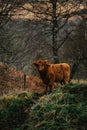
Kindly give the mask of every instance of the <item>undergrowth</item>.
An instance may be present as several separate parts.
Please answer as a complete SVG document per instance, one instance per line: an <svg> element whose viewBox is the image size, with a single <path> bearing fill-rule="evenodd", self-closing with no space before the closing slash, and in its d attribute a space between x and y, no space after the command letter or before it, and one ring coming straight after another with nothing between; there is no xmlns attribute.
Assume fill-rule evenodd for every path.
<svg viewBox="0 0 87 130"><path fill-rule="evenodd" d="M26 92L21 92L21 93L13 95L1 97L0 100L0 130L19 130L20 127L25 121L28 117L28 114L32 105L33 105L38 97L38 95L34 93Z"/></svg>
<svg viewBox="0 0 87 130"><path fill-rule="evenodd" d="M57 88L52 91L53 92L47 95L43 95L43 97L40 93L39 95L34 93L25 92L10 96L2 97L0 99L0 130L86 130L87 126L86 127L87 117L87 85L79 84L70 84L61 88Z"/></svg>
<svg viewBox="0 0 87 130"><path fill-rule="evenodd" d="M86 127L87 117L87 85L83 85L79 84L80 85L74 84L70 84L65 86L64 87L59 89L55 89L52 93L46 96L46 95L40 98L37 104L32 107L30 114L30 120L32 120L32 122L28 122L29 128L28 126L27 130L86 130L87 126Z"/></svg>

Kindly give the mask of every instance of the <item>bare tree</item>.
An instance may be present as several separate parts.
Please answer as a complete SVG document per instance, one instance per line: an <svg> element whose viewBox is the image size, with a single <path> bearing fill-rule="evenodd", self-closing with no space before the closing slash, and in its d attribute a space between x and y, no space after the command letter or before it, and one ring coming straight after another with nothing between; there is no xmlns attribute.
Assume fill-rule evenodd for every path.
<svg viewBox="0 0 87 130"><path fill-rule="evenodd" d="M68 33L66 31L66 36L60 41L58 41L59 30L60 31L65 26L68 21L68 19L74 15L78 14L79 10L80 12L80 7L83 1L77 0L76 1L70 0L61 0L63 1L57 0L39 0L31 4L32 8L31 9L27 8L27 10L33 12L35 17L40 20L46 21L45 23L46 25L46 22L49 23L50 28L48 32L49 33L52 35L52 43L53 55L55 64L57 62L58 64L59 60L58 55L58 50L65 42L69 36L72 32L74 30L70 30L72 31Z"/></svg>
<svg viewBox="0 0 87 130"><path fill-rule="evenodd" d="M21 6L22 6L24 2L22 1L24 0L0 0L0 48L1 50L9 55L13 54L12 53L9 48L10 46L10 44L9 44L12 39L11 36L9 39L7 35L8 33L9 32L2 32L4 31L4 27L11 19L11 17L15 15L15 9L19 8L21 4ZM6 34L6 35L5 35L8 40L9 41L5 43L7 44L3 44L2 39L4 39L4 37L3 33Z"/></svg>
<svg viewBox="0 0 87 130"><path fill-rule="evenodd" d="M71 34L73 30L72 30L69 32L68 32L65 30L64 30L66 34L65 36L62 36L60 33L61 30L65 28L64 27L67 23L69 18L75 15L80 15L82 10L80 8L84 2L85 1L79 0L40 0L32 1L34 0L28 1L26 2L29 3L30 6L25 7L23 3L23 0L19 0L21 4L20 3L17 7L19 6L20 7L23 9L28 10L26 11L31 12L34 18L34 20L39 20L37 21L42 22L43 20L43 24L42 27L46 29L47 35L51 35L52 40L51 43L52 48L53 52L53 56L54 62L55 63L61 62L59 61L58 52L58 51L62 46L68 38L70 34ZM13 10L8 10L10 11L4 14L8 14L9 14L7 18L11 16L12 15L11 11ZM73 73L73 70L76 70L74 66L75 66L75 65L73 65L72 70ZM75 62L76 65L77 66L78 66L77 59ZM4 19L4 17L2 17L2 20L0 20L1 21L5 20ZM81 61L79 60L83 58L80 58L78 57L78 61ZM17 0L13 1L16 2L16 1ZM44 31L44 30L45 29L41 30ZM12 7L13 3L11 6ZM62 38L57 38L60 37ZM11 7L10 9L12 9ZM5 11L1 11L3 12ZM5 13L1 13L3 14ZM1 23L3 23L2 21Z"/></svg>
<svg viewBox="0 0 87 130"><path fill-rule="evenodd" d="M4 26L4 23L5 25L8 21L11 15L11 12L14 8L16 4L17 0L15 0L11 2L10 0L5 0L7 1L3 0L0 0L0 28Z"/></svg>

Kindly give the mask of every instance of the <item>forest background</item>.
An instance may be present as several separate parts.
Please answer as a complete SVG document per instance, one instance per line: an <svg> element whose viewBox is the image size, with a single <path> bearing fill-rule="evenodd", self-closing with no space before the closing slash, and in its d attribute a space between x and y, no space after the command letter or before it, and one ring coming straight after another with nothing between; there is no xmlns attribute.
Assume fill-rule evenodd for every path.
<svg viewBox="0 0 87 130"><path fill-rule="evenodd" d="M82 80L86 80L87 74L87 0L0 0L0 62L1 62L0 66L1 70L5 70L5 72L1 71L0 75L1 79L1 89L3 85L3 84L7 84L7 79L10 81L8 86L12 86L13 84L13 79L15 83L16 82L18 86L19 82L17 83L18 78L22 77L23 82L21 86L26 86L26 76L33 75L37 75L37 73L36 69L33 64L34 61L38 59L47 59L52 63L56 63L65 62L70 64L71 68L71 79L75 79L79 81ZM4 64L9 67L12 67L7 70L4 66ZM6 80L6 83L3 83L2 79ZM21 71L22 72L17 72L17 71Z"/></svg>

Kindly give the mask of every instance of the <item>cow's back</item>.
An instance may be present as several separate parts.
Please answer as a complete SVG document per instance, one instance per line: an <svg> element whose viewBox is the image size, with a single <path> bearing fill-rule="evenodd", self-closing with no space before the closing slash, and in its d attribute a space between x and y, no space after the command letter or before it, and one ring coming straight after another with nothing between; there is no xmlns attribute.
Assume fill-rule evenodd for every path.
<svg viewBox="0 0 87 130"><path fill-rule="evenodd" d="M59 64L50 64L49 68L48 69L48 73L47 71L49 77L51 74L53 75L55 79L54 78L55 82L58 82L63 80L63 70L61 65Z"/></svg>
<svg viewBox="0 0 87 130"><path fill-rule="evenodd" d="M51 73L54 77L55 82L63 82L65 84L69 82L70 80L70 65L66 63L61 63L59 64L50 64L50 65L47 71L48 74L47 74L50 78Z"/></svg>

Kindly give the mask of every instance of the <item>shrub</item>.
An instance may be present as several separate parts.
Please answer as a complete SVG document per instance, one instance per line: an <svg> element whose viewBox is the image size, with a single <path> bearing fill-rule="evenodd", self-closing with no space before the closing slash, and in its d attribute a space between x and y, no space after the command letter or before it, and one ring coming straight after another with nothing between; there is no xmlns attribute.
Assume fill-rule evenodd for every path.
<svg viewBox="0 0 87 130"><path fill-rule="evenodd" d="M41 94L25 92L24 92L10 96L5 96L0 98L0 130L86 130L87 114L87 94L86 96L87 90L87 85L77 84L68 84L70 85L66 85L62 88L57 88L52 91L53 92L48 95L41 96L43 95Z"/></svg>
<svg viewBox="0 0 87 130"><path fill-rule="evenodd" d="M28 110L33 102L34 94L32 93L23 92L16 95L8 96L7 96L0 98L0 130L14 130L12 129L16 128L14 129L19 128L20 125L24 123L24 121L27 119L28 115L28 111L30 110Z"/></svg>
<svg viewBox="0 0 87 130"><path fill-rule="evenodd" d="M54 90L52 93L46 96L46 95L40 98L39 102L34 106L32 108L30 114L30 120L32 120L32 122L29 122L29 126L27 130L62 130L86 130L86 126L87 112L87 98L86 93L87 89L87 85L69 84L71 85L67 85L63 88Z"/></svg>

